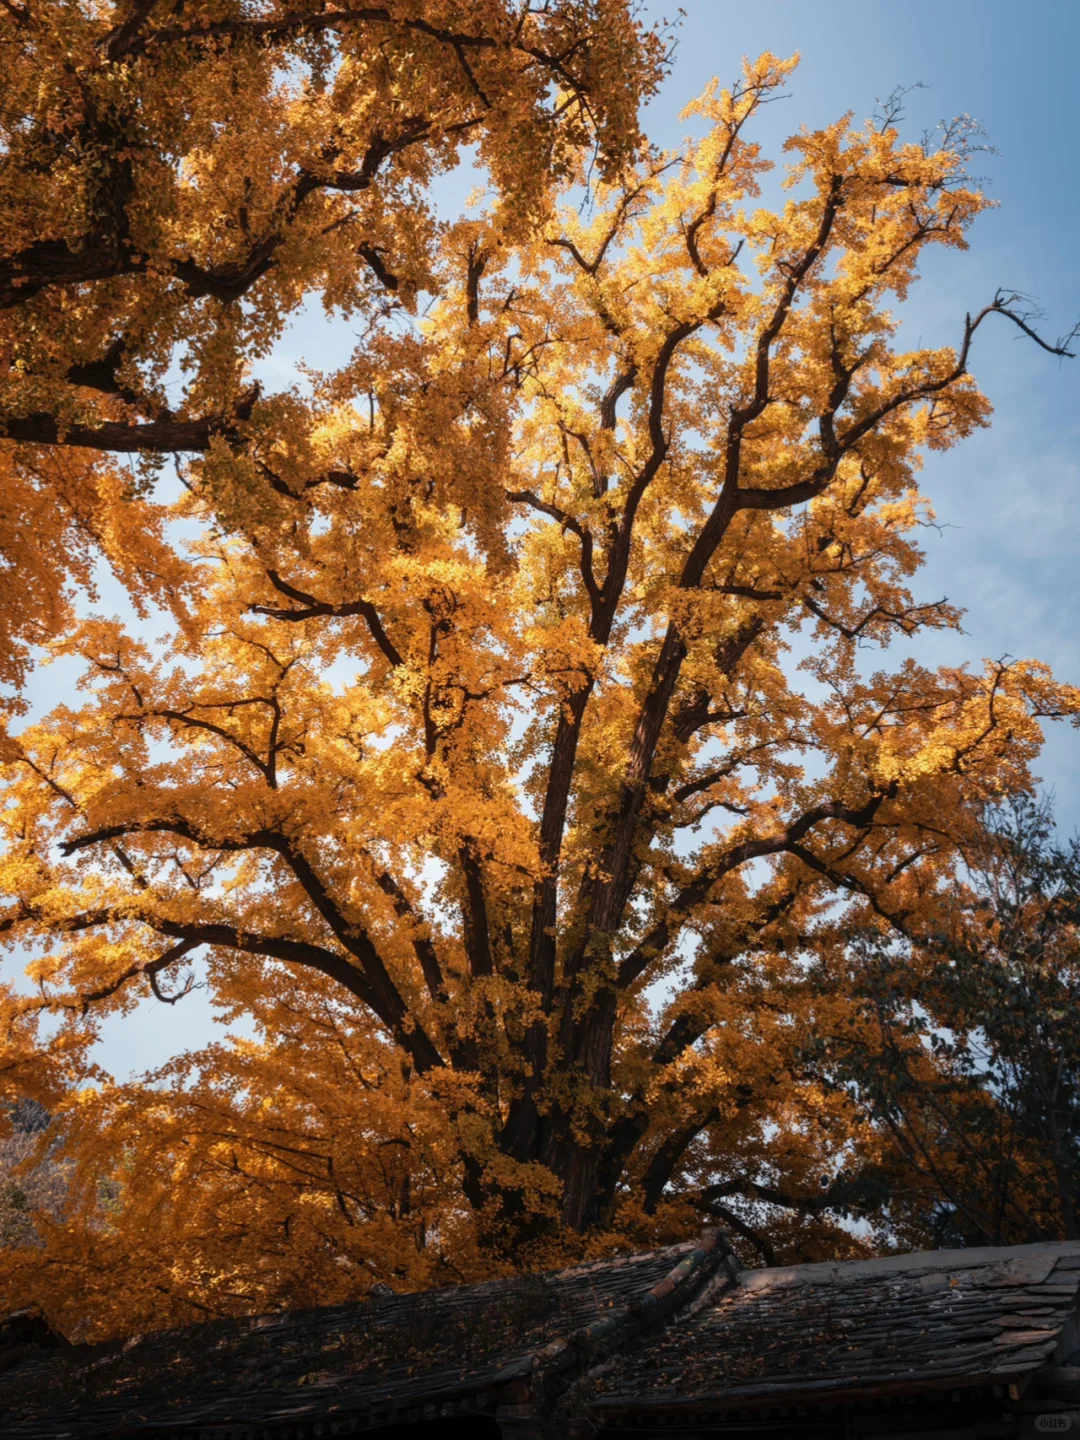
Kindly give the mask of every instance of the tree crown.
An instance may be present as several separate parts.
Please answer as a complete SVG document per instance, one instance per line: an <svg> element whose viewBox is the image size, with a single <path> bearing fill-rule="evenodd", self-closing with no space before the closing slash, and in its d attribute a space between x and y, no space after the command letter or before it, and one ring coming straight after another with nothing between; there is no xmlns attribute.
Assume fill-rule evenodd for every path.
<svg viewBox="0 0 1080 1440"><path fill-rule="evenodd" d="M860 924L921 936L939 923L949 878L986 803L1029 788L1042 718L1077 714L1080 696L1033 660L932 672L912 661L868 674L863 649L959 621L953 606L917 601L920 456L960 441L989 416L967 367L977 331L993 317L1031 325L1002 293L961 324L956 347L901 349L895 315L928 244L959 248L985 201L968 179L962 127L923 145L904 142L892 115L795 135L782 206L757 206L764 162L747 129L794 64L766 54L689 107L708 130L678 153L614 157L597 175L571 156L554 167L562 192L516 225L501 199L425 239L422 314L373 266L384 295L347 366L293 391L258 396L188 444L178 516L198 524L184 626L156 650L116 622L90 618L55 645L86 660L88 698L23 731L6 751L5 931L39 948L36 998L10 997L13 1060L49 1100L68 1087L99 1015L182 996L196 960L225 1012L253 1017L259 1039L176 1062L151 1086L106 1087L83 1106L82 1214L108 1145L127 1136L121 1217L100 1237L89 1220L71 1243L125 1264L127 1229L167 1210L173 1259L142 1257L130 1306L155 1316L172 1307L280 1302L384 1264L414 1284L443 1273L657 1233L731 1194L814 1190L822 1157L856 1143L858 1106L805 1065L806 1038L836 1015L800 981L806 946ZM43 1010L64 1017L57 1039L43 1048L32 1027ZM241 353L227 308L207 333ZM820 1244L854 1243L821 1221Z"/></svg>

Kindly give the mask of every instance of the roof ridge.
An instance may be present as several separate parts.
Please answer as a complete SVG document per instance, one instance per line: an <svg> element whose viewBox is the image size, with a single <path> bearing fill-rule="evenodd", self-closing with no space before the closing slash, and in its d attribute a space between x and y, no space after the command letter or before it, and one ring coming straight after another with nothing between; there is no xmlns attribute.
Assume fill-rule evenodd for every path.
<svg viewBox="0 0 1080 1440"><path fill-rule="evenodd" d="M604 1317L578 1328L567 1337L559 1337L532 1353L529 1369L534 1373L564 1369L572 1352L586 1350L621 1339L625 1330L642 1328L675 1308L693 1279L699 1275L712 1256L716 1263L708 1269L725 1266L731 1279L736 1281L741 1268L725 1232L718 1229L705 1229L698 1244L661 1279Z"/></svg>
<svg viewBox="0 0 1080 1440"><path fill-rule="evenodd" d="M972 1269L1001 1264L1049 1253L1056 1255L1080 1254L1080 1240L1042 1241L1004 1247L974 1247L959 1249L902 1252L870 1257L858 1257L847 1260L828 1260L755 1268L744 1272L746 1282L753 1284L757 1279L774 1278L789 1274L803 1278L831 1278L843 1275L870 1274Z"/></svg>

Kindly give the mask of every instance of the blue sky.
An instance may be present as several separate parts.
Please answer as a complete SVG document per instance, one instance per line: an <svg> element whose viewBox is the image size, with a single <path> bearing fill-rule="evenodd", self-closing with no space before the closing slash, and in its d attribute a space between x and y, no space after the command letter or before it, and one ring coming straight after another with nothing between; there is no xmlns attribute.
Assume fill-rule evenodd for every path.
<svg viewBox="0 0 1080 1440"><path fill-rule="evenodd" d="M673 73L646 113L646 128L661 146L676 145L682 133L677 113L716 74L725 82L736 76L741 55L802 53L787 99L765 108L755 130L765 152L779 159L783 139L801 125L825 125L850 108L860 120L897 86L923 85L908 95L906 125L914 135L964 111L981 121L998 152L978 167L999 207L978 221L968 253L933 251L902 315L910 343L943 344L957 340L965 311L980 309L1000 285L1038 297L1050 336L1065 332L1080 314L1080 267L1075 263L1080 210L1076 155L1080 135L1071 91L1080 37L1078 0L934 0L743 0L685 0ZM1080 405L1080 360L1063 363L1037 350L1002 321L981 329L971 367L996 408L993 427L947 455L928 457L923 482L943 528L926 533L927 566L915 584L919 599L947 597L967 610L966 634L921 637L915 651L924 663L956 663L1006 655L1044 658L1063 679L1080 682ZM136 1018L107 1024L100 1057L119 1077L160 1062L170 1053L204 1042L213 1029L206 995L197 992L173 1011L148 1002ZM352 347L347 330L328 335L320 308L314 304L286 335L266 379L288 384L296 361L309 358L326 365ZM1052 726L1039 773L1057 793L1059 818L1066 829L1080 828L1080 731ZM61 699L71 677L66 670L44 671L30 687L37 711ZM105 609L122 601L110 585ZM660 19L666 7L653 3L646 12Z"/></svg>

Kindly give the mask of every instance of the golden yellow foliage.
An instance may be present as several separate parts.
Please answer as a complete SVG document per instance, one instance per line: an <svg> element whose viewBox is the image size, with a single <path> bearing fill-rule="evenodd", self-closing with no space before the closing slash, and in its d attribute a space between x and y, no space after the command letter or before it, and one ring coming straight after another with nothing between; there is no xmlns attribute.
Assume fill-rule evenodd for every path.
<svg viewBox="0 0 1080 1440"><path fill-rule="evenodd" d="M361 48L327 71L318 28L296 51L315 77L274 131L272 66L205 42L183 54L223 107L183 101L193 129L154 221L154 265L79 304L128 305L141 357L187 345L194 368L182 416L94 423L190 426L182 520L197 527L184 627L157 649L113 622L88 618L53 644L85 662L87 694L11 740L4 756L3 930L34 950L35 996L8 995L11 1087L53 1104L74 1166L70 1213L45 1233L47 1255L9 1258L7 1289L102 1331L359 1293L376 1277L409 1287L683 1231L703 1206L733 1195L814 1194L822 1164L859 1135L854 1102L814 1080L800 1058L816 1030L859 1022L855 1004L801 983L802 947L829 926L932 928L980 808L1029 786L1043 718L1080 713L1080 694L1031 661L931 672L911 660L868 674L864 649L959 622L951 606L916 601L919 457L986 424L988 407L967 371L974 337L991 315L1020 319L1001 295L962 324L956 348L901 350L894 316L928 244L959 248L985 202L966 177L963 130L932 146L904 142L893 125L849 121L793 137L782 206L759 205L764 161L744 130L794 65L766 54L691 106L708 131L677 154L616 152L593 174L576 131L541 157L558 195L531 188L547 114L517 40L490 55L509 107L485 152L500 194L479 216L441 227L395 191L330 185L378 145L359 96L386 100ZM102 1016L180 997L197 972L228 1016L248 1016L258 1037L171 1062L152 1084L115 1085L87 1070L84 1045ZM263 397L246 388L240 362L270 342L284 313L311 287L370 318L349 365L300 391ZM178 308L176 277L245 264L279 224L282 235L243 308ZM612 88L626 27L596 56L599 138L630 114ZM395 173L405 194L444 162L458 134L451 119ZM299 157L249 198L228 143L251 156ZM423 31L467 108L473 69ZM504 7L410 4L400 15L471 12L497 30ZM798 1243L850 1249L853 1238L820 1218ZM282 199L298 174L323 176L310 209ZM59 1027L44 1050L30 1030L45 1011Z"/></svg>
<svg viewBox="0 0 1080 1440"><path fill-rule="evenodd" d="M571 0L527 9L510 0L404 0L352 9L317 0L297 6L270 0L91 0L37 0L0 10L4 94L0 128L0 433L24 444L4 447L0 548L0 683L19 684L28 648L64 628L68 585L86 583L91 559L102 552L126 581L182 612L183 570L157 564L157 515L114 504L118 495L145 490L167 452L205 450L215 436L237 438L258 393L243 373L251 358L265 353L304 298L318 292L328 310L365 313L389 294L408 306L429 283L438 228L426 193L433 178L454 166L463 145L474 145L500 196L494 211L508 235L534 225L547 208L551 178L565 174L582 145L596 145L603 173L622 163L640 144L635 108L654 85L663 59L661 38L638 25L626 0ZM63 441L64 458L42 458L38 447Z"/></svg>

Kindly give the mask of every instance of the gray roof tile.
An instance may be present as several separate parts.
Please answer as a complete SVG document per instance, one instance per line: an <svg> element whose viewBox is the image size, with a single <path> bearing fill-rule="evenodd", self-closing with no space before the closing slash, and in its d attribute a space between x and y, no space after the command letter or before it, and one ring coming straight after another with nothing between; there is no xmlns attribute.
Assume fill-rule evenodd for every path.
<svg viewBox="0 0 1080 1440"><path fill-rule="evenodd" d="M102 1440L106 1437L309 1435L461 1406L476 1414L504 1384L527 1380L564 1414L591 1410L596 1417L702 1408L721 1411L1011 1383L1080 1344L1062 1337L1080 1290L1079 1243L885 1257L875 1260L735 1272L722 1247L682 1245L540 1275L146 1335L108 1345L22 1352L18 1366L0 1375L0 1431L7 1440Z"/></svg>
<svg viewBox="0 0 1080 1440"><path fill-rule="evenodd" d="M1059 1347L1063 1326L1076 1308L1080 1283L1080 1242L993 1250L944 1251L844 1263L795 1266L743 1272L739 1283L715 1282L711 1297L671 1323L647 1345L630 1347L614 1364L582 1382L576 1400L598 1411L651 1410L678 1402L695 1407L752 1408L755 1402L874 1394L904 1386L921 1389L1007 1382L1038 1367Z"/></svg>
<svg viewBox="0 0 1080 1440"><path fill-rule="evenodd" d="M43 1353L0 1378L0 1431L7 1440L79 1440L119 1433L144 1436L239 1428L242 1433L344 1415L376 1416L486 1390L531 1373L546 1346L555 1362L564 1346L551 1344L626 1313L628 1303L662 1282L685 1258L699 1253L693 1242L553 1272L246 1320L213 1322L183 1330L157 1332L121 1342Z"/></svg>

